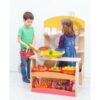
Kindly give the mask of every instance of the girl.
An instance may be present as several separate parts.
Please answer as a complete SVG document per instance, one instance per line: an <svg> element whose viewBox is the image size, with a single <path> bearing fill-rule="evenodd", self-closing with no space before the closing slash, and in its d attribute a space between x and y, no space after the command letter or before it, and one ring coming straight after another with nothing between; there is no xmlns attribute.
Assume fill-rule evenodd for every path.
<svg viewBox="0 0 100 100"><path fill-rule="evenodd" d="M62 22L62 29L63 35L60 37L59 44L58 48L55 50L62 51L64 50L65 51L65 55L64 53L63 57L77 57L76 51L75 48L75 37L76 39L75 33L73 29L73 22L69 19L64 19ZM62 67L65 66L74 66L77 64L74 62L68 62L60 61L58 64L58 66Z"/></svg>

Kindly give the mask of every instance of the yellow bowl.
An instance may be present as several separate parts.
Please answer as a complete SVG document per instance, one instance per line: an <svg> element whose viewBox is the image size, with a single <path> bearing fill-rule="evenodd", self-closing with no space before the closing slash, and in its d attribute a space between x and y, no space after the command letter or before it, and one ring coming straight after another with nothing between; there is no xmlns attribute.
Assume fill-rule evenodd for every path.
<svg viewBox="0 0 100 100"><path fill-rule="evenodd" d="M65 53L65 51L59 52L61 51L56 51L53 49L51 50L40 50L40 53L45 56L51 58L55 58L59 57ZM51 55L50 53L51 51Z"/></svg>

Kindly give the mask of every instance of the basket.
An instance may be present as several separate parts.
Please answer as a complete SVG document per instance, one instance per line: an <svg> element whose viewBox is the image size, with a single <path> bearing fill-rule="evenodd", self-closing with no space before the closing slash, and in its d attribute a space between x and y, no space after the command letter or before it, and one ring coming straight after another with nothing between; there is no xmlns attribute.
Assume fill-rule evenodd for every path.
<svg viewBox="0 0 100 100"><path fill-rule="evenodd" d="M23 58L28 58L33 55L35 54L31 51L27 51L27 53L25 50L21 50L20 52L20 56Z"/></svg>

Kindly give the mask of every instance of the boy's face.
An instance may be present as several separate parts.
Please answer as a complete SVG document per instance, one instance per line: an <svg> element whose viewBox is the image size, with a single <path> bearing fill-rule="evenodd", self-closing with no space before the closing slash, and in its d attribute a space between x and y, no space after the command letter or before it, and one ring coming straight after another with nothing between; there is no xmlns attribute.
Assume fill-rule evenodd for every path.
<svg viewBox="0 0 100 100"><path fill-rule="evenodd" d="M32 19L28 19L26 20L22 20L24 21L24 25L27 27L30 27L32 25L33 21Z"/></svg>

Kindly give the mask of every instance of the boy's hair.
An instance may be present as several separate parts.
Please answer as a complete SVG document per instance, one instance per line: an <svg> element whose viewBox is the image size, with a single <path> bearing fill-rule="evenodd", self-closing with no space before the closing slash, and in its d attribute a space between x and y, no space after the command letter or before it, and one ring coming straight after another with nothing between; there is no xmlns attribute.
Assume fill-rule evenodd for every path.
<svg viewBox="0 0 100 100"><path fill-rule="evenodd" d="M34 19L34 15L30 12L26 12L23 14L23 18L24 20L31 19L33 20Z"/></svg>

